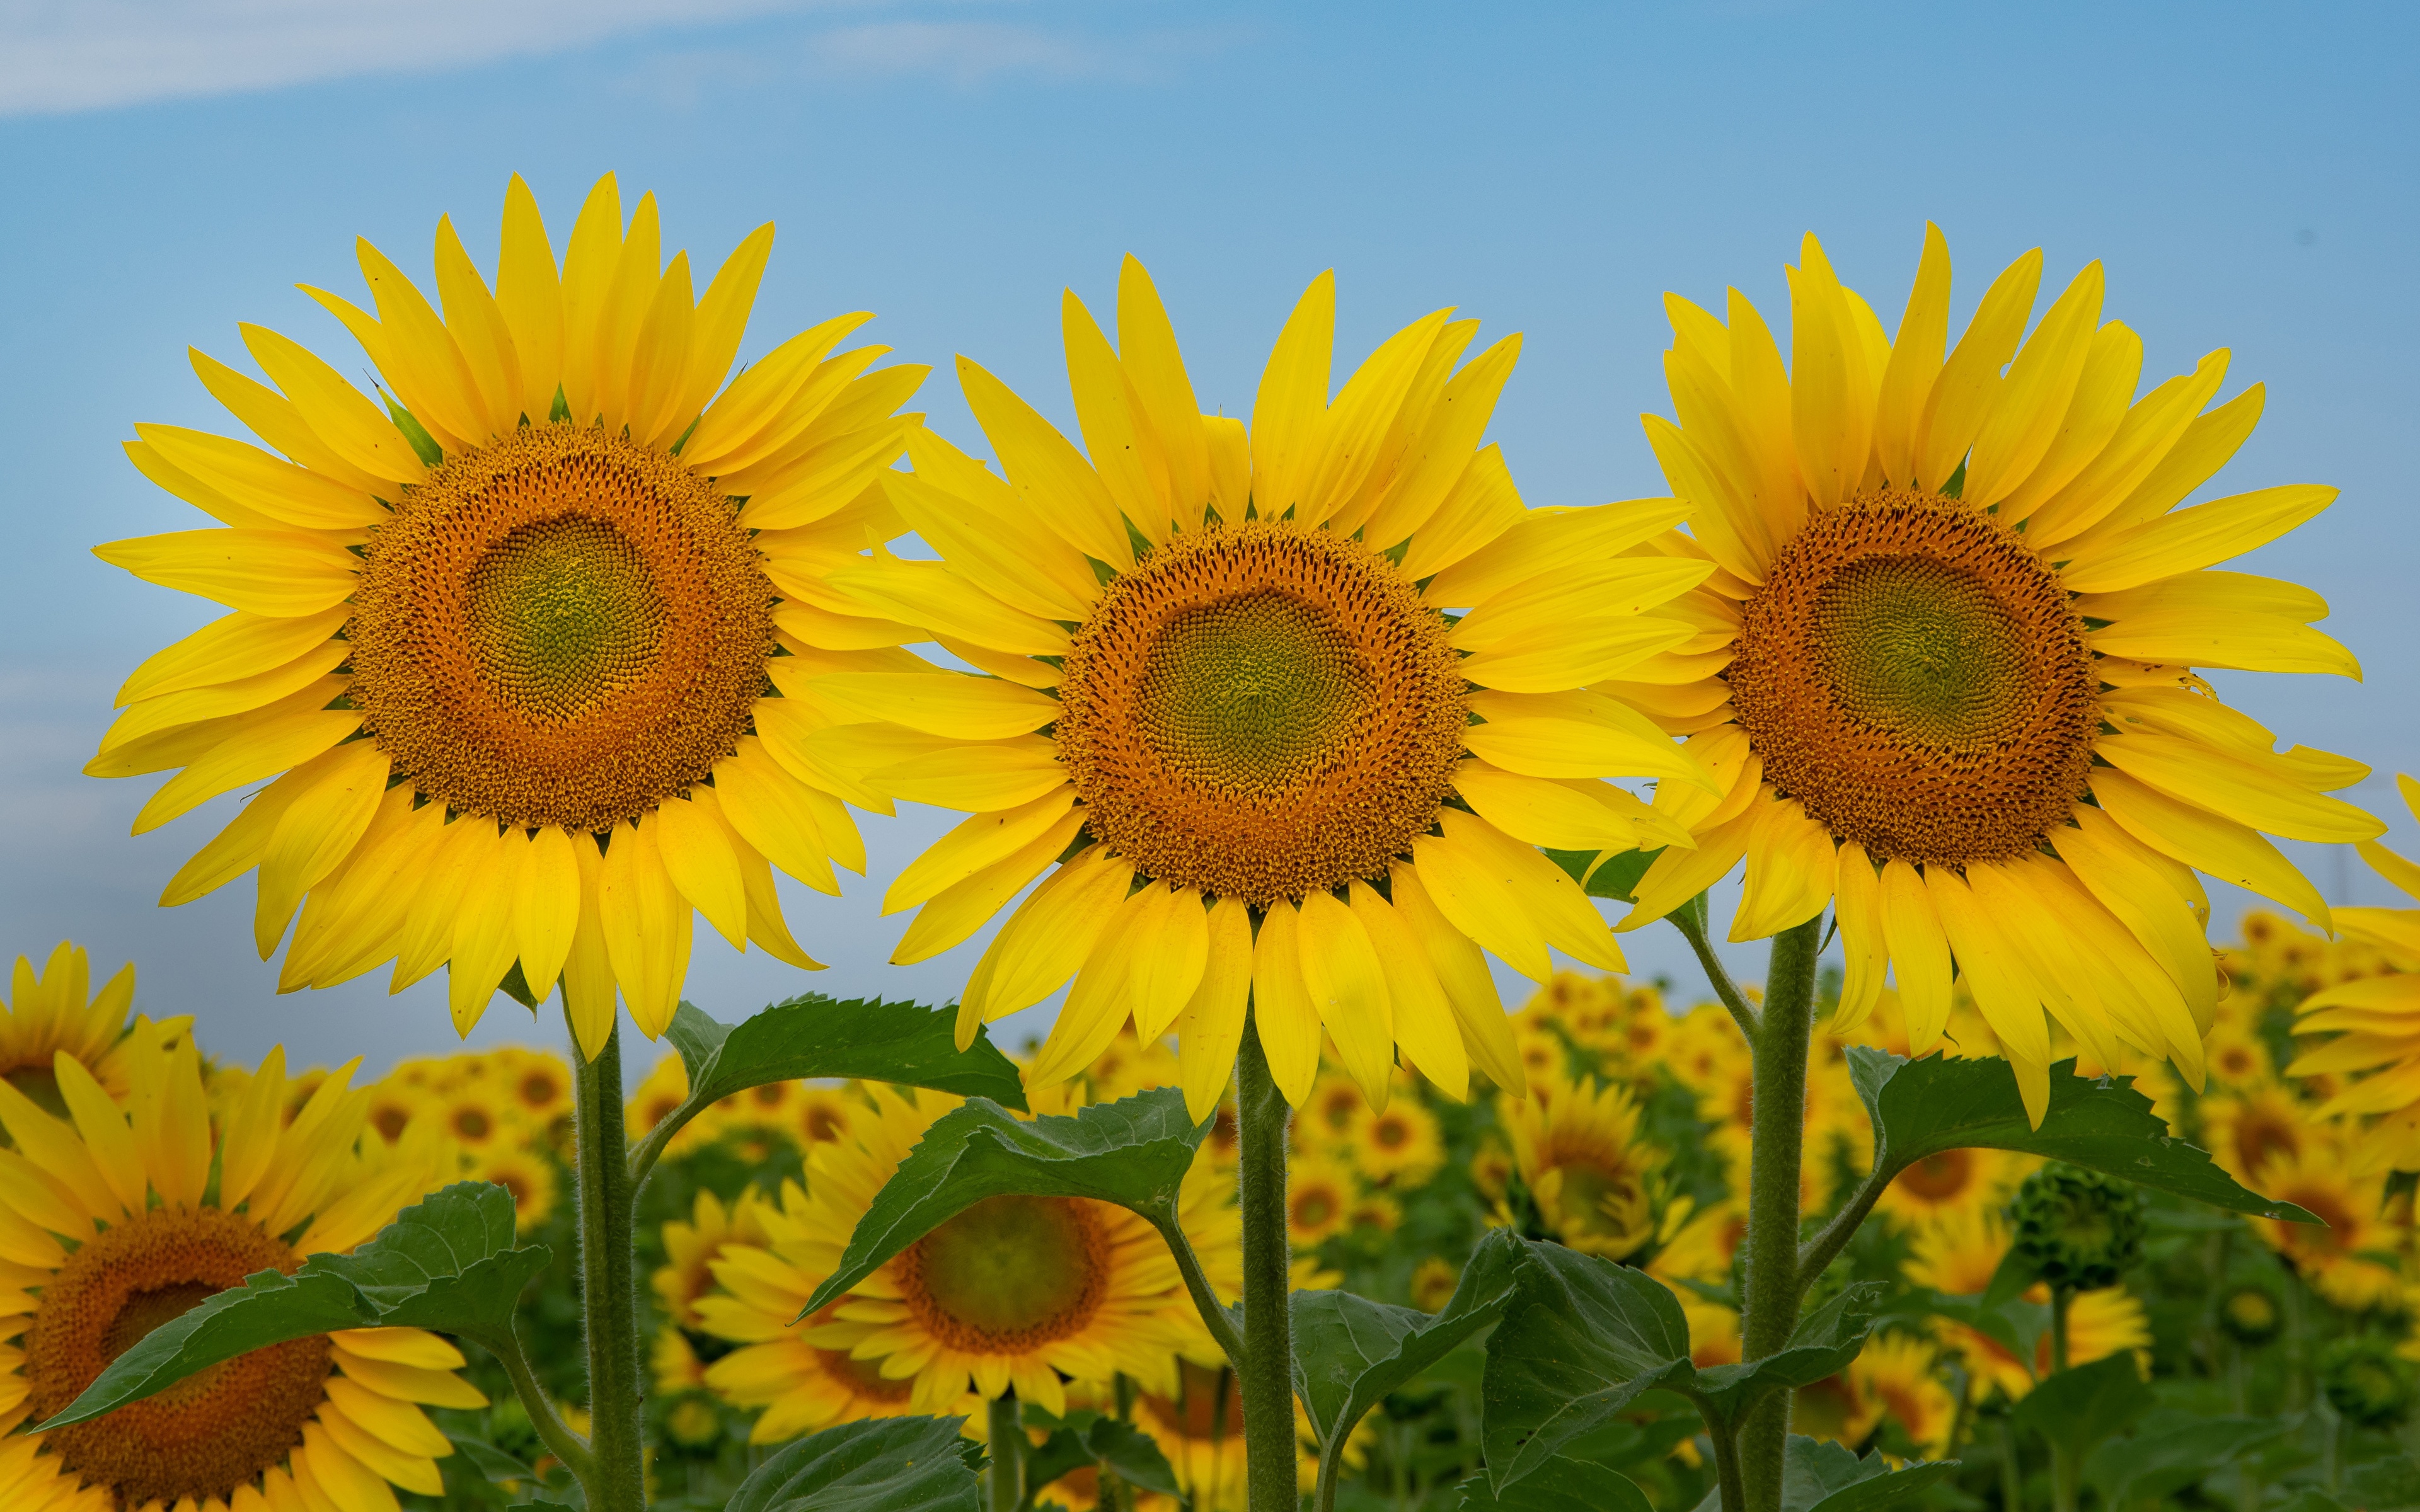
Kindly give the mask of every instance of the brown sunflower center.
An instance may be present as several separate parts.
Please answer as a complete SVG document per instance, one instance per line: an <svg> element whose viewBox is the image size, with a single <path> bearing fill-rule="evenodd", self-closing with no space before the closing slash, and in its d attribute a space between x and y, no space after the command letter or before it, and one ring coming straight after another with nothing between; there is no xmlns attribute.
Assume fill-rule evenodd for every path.
<svg viewBox="0 0 2420 1512"><path fill-rule="evenodd" d="M1433 823L1461 751L1466 686L1441 620L1396 567L1356 542L1288 522L1256 522L1177 538L1109 585L1063 661L1057 740L1095 835L1147 876L1259 904L1378 875Z"/></svg>
<svg viewBox="0 0 2420 1512"><path fill-rule="evenodd" d="M914 1317L947 1346L976 1354L1004 1354L1024 1352L1078 1333L1096 1315L1109 1290L1110 1269L1108 1233L1094 1205L1084 1199L1003 1196L982 1200L915 1242L898 1261L902 1295Z"/></svg>
<svg viewBox="0 0 2420 1512"><path fill-rule="evenodd" d="M1141 1397L1141 1405L1166 1432L1194 1441L1214 1442L1239 1440L1243 1433L1243 1407L1239 1379L1233 1370L1209 1367L1179 1360L1177 1391L1173 1398L1148 1393Z"/></svg>
<svg viewBox="0 0 2420 1512"><path fill-rule="evenodd" d="M1938 1152L1917 1161L1901 1173L1899 1183L1908 1195L1927 1202L1943 1203L1961 1196L1971 1187L1975 1172L1975 1159L1972 1150L1961 1149Z"/></svg>
<svg viewBox="0 0 2420 1512"><path fill-rule="evenodd" d="M120 1507L231 1496L235 1488L281 1461L302 1440L302 1427L323 1399L332 1359L326 1337L316 1336L264 1348L204 1370L105 1417L46 1433L44 1443L67 1469L111 1492ZM24 1338L26 1398L37 1422L63 1410L116 1357L149 1332L262 1269L292 1272L302 1257L242 1216L205 1208L195 1211L150 1211L95 1236L76 1249L46 1285Z"/></svg>
<svg viewBox="0 0 2420 1512"><path fill-rule="evenodd" d="M764 683L775 592L728 499L669 456L594 428L557 425L526 428L433 470L368 542L354 600L351 696L371 733L421 792L455 809L516 825L602 831L685 791L735 748Z"/></svg>
<svg viewBox="0 0 2420 1512"><path fill-rule="evenodd" d="M2080 623L2055 576L2023 541L1974 509L1936 496L1886 487L1820 516L1793 538L1745 607L1730 679L1733 704L1771 782L1839 837L1860 842L1873 857L1953 866L2023 856L2063 822L2086 790L2100 715L2098 685Z"/></svg>

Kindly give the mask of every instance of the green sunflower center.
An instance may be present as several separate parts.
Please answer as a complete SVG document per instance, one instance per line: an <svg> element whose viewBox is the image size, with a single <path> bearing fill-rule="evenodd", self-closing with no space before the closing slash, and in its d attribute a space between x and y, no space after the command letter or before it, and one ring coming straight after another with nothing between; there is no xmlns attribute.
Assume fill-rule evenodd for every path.
<svg viewBox="0 0 2420 1512"><path fill-rule="evenodd" d="M1734 707L1771 783L1839 838L1859 841L1872 857L1954 867L2028 855L2069 816L2086 792L2100 717L2099 684L2079 622L2056 576L2027 546L1983 513L1933 495L1885 488L1819 514L1790 541L1745 605L1729 678Z"/></svg>
<svg viewBox="0 0 2420 1512"><path fill-rule="evenodd" d="M535 717L560 721L573 719L645 675L658 660L666 627L666 609L643 556L622 533L601 519L571 516L521 527L498 543L472 572L466 593L466 628L480 663L480 672L499 700L527 710Z"/></svg>
<svg viewBox="0 0 2420 1512"><path fill-rule="evenodd" d="M1107 1237L1099 1216L1080 1199L1004 1196L986 1198L922 1238L903 1257L902 1290L911 1310L945 1344L975 1353L1017 1353L1079 1332L1100 1307L1109 1278Z"/></svg>
<svg viewBox="0 0 2420 1512"><path fill-rule="evenodd" d="M1289 522L1259 521L1177 537L1111 581L1091 618L1078 630L1063 669L1057 741L1094 834L1148 877L1258 904L1379 876L1434 821L1462 751L1466 687L1442 620L1395 565L1351 540Z"/></svg>
<svg viewBox="0 0 2420 1512"><path fill-rule="evenodd" d="M668 455L592 427L524 427L487 447L448 459L414 486L366 545L350 624L352 699L372 736L423 795L511 826L601 831L684 793L737 747L764 687L775 592L729 498Z"/></svg>

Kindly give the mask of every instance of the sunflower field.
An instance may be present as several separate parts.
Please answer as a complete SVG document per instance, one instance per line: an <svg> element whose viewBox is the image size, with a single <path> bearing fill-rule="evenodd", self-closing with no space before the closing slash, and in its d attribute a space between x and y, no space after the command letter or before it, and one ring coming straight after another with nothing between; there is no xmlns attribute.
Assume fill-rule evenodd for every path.
<svg viewBox="0 0 2420 1512"><path fill-rule="evenodd" d="M2332 906L2273 838L2353 851L2417 899L2420 874L2346 793L2369 767L2280 737L2223 700L2204 671L2360 676L2315 593L2221 566L2316 517L2336 490L2292 483L2193 503L2260 419L2258 384L2217 404L2227 352L2143 390L2144 342L2105 312L2099 262L2048 285L2039 249L1994 274L1953 341L1947 239L1929 224L1895 331L1803 239L1785 321L1668 297L1670 417L1643 417L1669 495L1575 507L1525 503L1488 425L1522 345L1444 308L1400 328L1339 380L1337 278L1320 273L1281 320L1246 413L1199 396L1154 279L1127 257L1106 326L1071 291L1059 307L1075 436L970 357L954 374L979 435L947 440L907 406L928 377L836 316L738 362L774 232L760 226L707 275L606 177L558 243L520 178L507 188L492 279L440 220L430 295L364 239L364 299L305 289L362 348L371 384L264 325L240 328L262 381L195 350L202 387L262 442L140 424L130 461L215 525L96 547L102 561L227 610L133 670L87 774L163 779L135 833L240 795L165 883L164 906L252 879L251 943L285 991L442 978L454 1029L524 1009L559 1043L363 1068L223 1063L205 1025L140 1011L132 965L99 986L75 946L18 963L0 1041L0 1496L11 1512L385 1512L409 1507L763 1512L1818 1512L2419 1508L2420 912ZM718 939L805 974L838 947L809 897L873 871L904 966L969 947L944 1003L800 994L728 1023L686 995L693 949ZM868 852L903 803L960 816L892 872ZM1621 936L1668 923L1703 980L1639 979ZM2206 876L2275 903L2218 947ZM1761 982L1734 980L1714 932L1770 950Z"/></svg>

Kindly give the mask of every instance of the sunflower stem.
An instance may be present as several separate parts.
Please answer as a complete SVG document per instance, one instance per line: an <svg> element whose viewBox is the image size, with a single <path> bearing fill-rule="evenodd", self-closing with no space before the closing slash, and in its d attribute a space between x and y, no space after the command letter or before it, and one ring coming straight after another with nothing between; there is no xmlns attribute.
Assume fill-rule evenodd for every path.
<svg viewBox="0 0 2420 1512"><path fill-rule="evenodd" d="M2071 1450L2055 1436L2051 1441L2054 1512L2076 1512L2080 1485L2080 1467ZM2055 1286L2052 1290L2053 1307L2051 1328L2052 1372L2062 1372L2070 1367L2069 1321L2073 1293L2068 1287Z"/></svg>
<svg viewBox="0 0 2420 1512"><path fill-rule="evenodd" d="M1273 1081L1249 1009L1238 1060L1238 1174L1242 1243L1243 1360L1238 1371L1246 1438L1249 1512L1295 1512L1300 1501L1294 1427L1289 1240L1286 1216L1288 1106Z"/></svg>
<svg viewBox="0 0 2420 1512"><path fill-rule="evenodd" d="M1752 1046L1757 1042L1761 1032L1759 1012L1746 999L1713 949L1707 931L1707 899L1703 893L1676 908L1667 918L1687 939L1714 992Z"/></svg>
<svg viewBox="0 0 2420 1512"><path fill-rule="evenodd" d="M1786 1349L1798 1321L1801 1185L1806 1090L1816 963L1823 921L1820 915L1774 937L1764 1001L1751 1042L1753 1057L1752 1134L1742 1327L1743 1359L1754 1363ZM1776 1390L1745 1416L1741 1428L1740 1467L1746 1512L1779 1512L1792 1394ZM1701 922L1692 944L1704 938Z"/></svg>
<svg viewBox="0 0 2420 1512"><path fill-rule="evenodd" d="M1202 1322L1233 1367L1240 1371L1245 1364L1245 1344L1229 1314L1218 1303L1198 1256L1171 1204L1165 1217L1155 1216L1150 1219L1167 1245Z"/></svg>
<svg viewBox="0 0 2420 1512"><path fill-rule="evenodd" d="M989 1400L987 1425L989 1466L986 1477L986 1512L1016 1512L1024 1498L1023 1452L1025 1445L1019 1403L1012 1392Z"/></svg>
<svg viewBox="0 0 2420 1512"><path fill-rule="evenodd" d="M596 1460L587 1441L569 1428L538 1381L516 1332L507 1327L504 1332L474 1335L473 1340L489 1350L504 1370L531 1424L547 1449L586 1488L596 1476Z"/></svg>
<svg viewBox="0 0 2420 1512"><path fill-rule="evenodd" d="M642 1359L633 1227L634 1192L626 1140L618 1027L593 1061L582 1057L574 1035L576 1147L582 1298L588 1355L593 1470L587 1488L591 1512L643 1512L645 1499L641 1430Z"/></svg>

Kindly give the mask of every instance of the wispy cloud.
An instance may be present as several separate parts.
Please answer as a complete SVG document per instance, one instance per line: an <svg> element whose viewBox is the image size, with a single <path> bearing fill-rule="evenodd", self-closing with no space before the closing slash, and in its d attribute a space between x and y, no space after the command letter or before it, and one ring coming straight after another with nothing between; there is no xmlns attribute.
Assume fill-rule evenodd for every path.
<svg viewBox="0 0 2420 1512"><path fill-rule="evenodd" d="M1134 78L1147 73L1156 54L1163 54L1181 39L1165 34L1115 39L1057 33L1024 24L986 22L896 21L842 26L816 35L808 45L811 62L827 70L857 75L938 75L960 84L973 84L1003 74L1052 79Z"/></svg>
<svg viewBox="0 0 2420 1512"><path fill-rule="evenodd" d="M683 28L819 8L831 0L413 0L400 4L373 0L0 0L0 116L59 113L164 100L225 94L370 74L452 69L514 56L554 53L654 29Z"/></svg>

